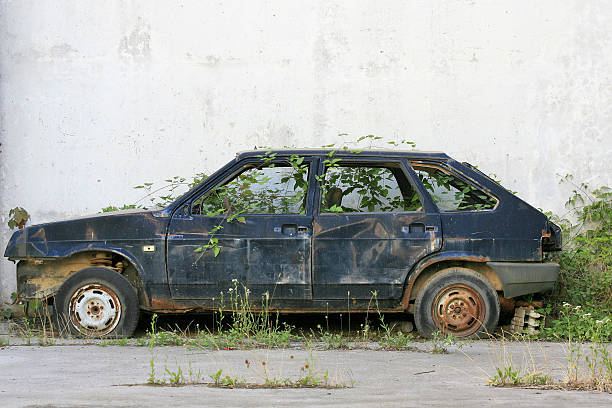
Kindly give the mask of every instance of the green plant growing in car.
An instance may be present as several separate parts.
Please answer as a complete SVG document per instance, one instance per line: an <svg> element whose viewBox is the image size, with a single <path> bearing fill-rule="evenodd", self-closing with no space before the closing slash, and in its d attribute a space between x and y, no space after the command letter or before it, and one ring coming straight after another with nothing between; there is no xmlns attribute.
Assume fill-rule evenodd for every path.
<svg viewBox="0 0 612 408"><path fill-rule="evenodd" d="M342 163L341 159L335 157L336 151L332 150L328 153L327 158L323 161L326 170L324 175L316 176L321 186L322 212L338 213L345 212L365 212L381 211L385 212L417 210L420 206L420 197L413 192L408 193L393 191L396 180L392 170L384 166L354 166ZM370 135L359 137L358 142L365 140L378 140L382 137ZM349 197L354 196L351 206L341 204L342 197ZM401 141L414 146L412 142ZM393 142L396 147L400 143ZM352 153L360 153L360 151L352 151Z"/></svg>
<svg viewBox="0 0 612 408"><path fill-rule="evenodd" d="M455 176L446 173L440 169L434 167L432 166L414 166L416 172L424 187L427 189L436 205L442 210L482 210L494 208L497 202L494 198L485 194L479 189Z"/></svg>
<svg viewBox="0 0 612 408"><path fill-rule="evenodd" d="M214 257L218 256L221 250L218 239L214 236L225 228L224 224L234 222L247 223L244 214L273 213L304 213L304 202L307 189L307 181L306 177L309 166L304 162L304 158L292 154L287 161L277 162L277 154L267 150L265 154L256 156L262 160L260 164L248 168L232 180L222 185L216 187L209 193L194 201L191 209L197 214L204 214L208 216L216 216L224 214L220 222L209 231L209 239L207 243L195 249L196 252L214 251ZM287 191L292 187L292 192Z"/></svg>
<svg viewBox="0 0 612 408"><path fill-rule="evenodd" d="M294 154L280 162L275 152L267 151L258 156L262 163L240 174L232 180L217 187L192 203L191 208L192 213L209 216L222 216L218 223L208 232L208 239L206 243L196 248L196 252L212 251L216 258L222 250L219 237L226 225L233 222L246 223L245 214L270 213L304 213L308 181L307 177L309 165L304 162L304 158ZM345 194L356 191L359 196L359 207L369 211L376 209L383 211L391 211L395 209L408 210L420 207L419 197L414 193L408 202L402 195L390 197L387 182L393 179L391 172L383 168L346 168L338 174L330 173L330 180L324 181L325 176L318 176L325 197L334 183L341 182L349 185ZM166 180L167 185L156 188L148 182L134 188L148 190L147 194L135 203L120 208L141 208L140 202L147 199L156 205L165 206L177 198L172 194L181 186L194 187L206 178L205 173L198 173L189 181L183 177L175 176ZM340 168L341 159L336 156L336 150L331 150L323 162L328 170ZM323 211L338 213L355 210L338 204L324 205ZM382 141L382 136L366 135L357 139L357 143L369 142L371 148L373 143ZM279 166L292 168L293 172L281 171L275 174L261 169L271 169ZM387 143L396 147L403 144L414 147L414 143L403 140L399 142L392 141ZM109 206L102 211L117 210L117 207ZM157 193L162 190L168 191L156 198ZM349 149L344 145L343 150Z"/></svg>
<svg viewBox="0 0 612 408"><path fill-rule="evenodd" d="M132 187L138 190L145 190L147 193L141 197L135 202L130 204L125 204L121 206L110 205L101 209L103 213L122 210L137 209L148 209L151 206L156 207L164 207L168 205L178 198L181 194L176 195L177 190L188 188L189 189L198 185L208 177L205 173L200 172L191 177L191 181L181 176L174 176L163 181L167 183L157 187L154 182L146 182L140 185ZM148 201L150 206L142 204L143 201ZM164 193L158 195L159 191L164 191Z"/></svg>

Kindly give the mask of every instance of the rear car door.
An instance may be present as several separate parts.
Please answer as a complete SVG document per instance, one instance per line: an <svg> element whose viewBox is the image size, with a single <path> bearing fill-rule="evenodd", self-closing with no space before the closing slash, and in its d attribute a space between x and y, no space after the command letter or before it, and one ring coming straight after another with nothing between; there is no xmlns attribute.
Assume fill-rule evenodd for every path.
<svg viewBox="0 0 612 408"><path fill-rule="evenodd" d="M406 277L413 265L426 255L439 250L442 243L440 216L430 200L424 200L417 192L421 187L415 183L416 175L402 160L347 159L320 165L320 185L313 225L313 295L315 300L352 299L356 301L372 299L374 292L379 300L399 300L402 295Z"/></svg>

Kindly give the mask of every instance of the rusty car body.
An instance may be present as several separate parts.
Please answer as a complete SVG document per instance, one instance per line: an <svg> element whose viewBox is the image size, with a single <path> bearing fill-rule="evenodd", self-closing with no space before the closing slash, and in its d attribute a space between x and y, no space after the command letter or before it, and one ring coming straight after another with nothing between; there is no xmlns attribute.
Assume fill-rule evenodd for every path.
<svg viewBox="0 0 612 408"><path fill-rule="evenodd" d="M561 231L546 216L467 163L461 163L442 153L403 151L302 150L246 151L164 208L123 211L31 226L14 233L3 256L17 262L18 299L46 299L55 306L56 322L63 320L71 331L88 335L130 336L134 330L140 310L162 313L218 310L221 293L238 282L249 289L252 299L268 296L270 309L285 312L356 312L369 310L374 295L381 312L412 313L419 332L426 337L439 330L461 336L476 336L495 328L503 301L522 295L550 290L558 277L559 265L543 261L545 252L561 249Z"/></svg>

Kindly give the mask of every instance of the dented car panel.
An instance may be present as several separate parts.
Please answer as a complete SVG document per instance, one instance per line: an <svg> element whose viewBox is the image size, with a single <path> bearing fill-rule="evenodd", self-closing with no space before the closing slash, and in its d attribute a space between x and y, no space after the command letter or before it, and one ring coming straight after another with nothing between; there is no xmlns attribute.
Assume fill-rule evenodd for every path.
<svg viewBox="0 0 612 408"><path fill-rule="evenodd" d="M100 215L32 226L16 232L11 238L5 252L5 256L12 260L20 260L17 269L18 295L24 299L47 297L55 292L61 281L80 269L72 266L94 266L100 264L95 261L95 253L108 253L118 255L114 263L121 262L132 265L145 285L143 290L147 291L150 285L160 284L167 285L165 265L165 242L167 217L160 217L153 211L130 211L106 215ZM154 247L152 252L144 252L145 247ZM142 298L150 298L150 294L145 292ZM86 260L78 254L89 254Z"/></svg>
<svg viewBox="0 0 612 408"><path fill-rule="evenodd" d="M316 218L314 227L313 280L314 299L346 299L348 295L352 299L368 300L372 298L372 293L376 292L378 300L401 299L407 275L415 263L428 254L438 251L441 247L440 226L439 217L435 214L396 215L371 215L352 214L350 215L323 215Z"/></svg>
<svg viewBox="0 0 612 408"><path fill-rule="evenodd" d="M489 211L442 212L442 218L445 242L449 250L462 250L475 253L484 253L491 259L510 262L530 261L538 262L543 260L542 247L543 231L548 231L550 223L545 215L479 172L470 172L470 168L455 161L449 161L449 166L464 174L470 174L469 179L498 198L499 202L496 208Z"/></svg>
<svg viewBox="0 0 612 408"><path fill-rule="evenodd" d="M196 251L208 242L212 235L208 233L224 219L220 216L173 217L169 227L170 233L167 243L168 258L174 260L168 262L168 281L173 299L219 299L221 291L233 287L234 280L245 284L249 289L253 298L258 299L267 292L274 295L274 299L311 299L311 276L310 272L311 246L310 234L312 217L307 215L247 215L244 222L225 223L222 233L217 234L218 244L221 249L217 255L212 251ZM298 226L304 230L298 232Z"/></svg>
<svg viewBox="0 0 612 408"><path fill-rule="evenodd" d="M13 234L3 256L17 262L18 296L22 299L38 299L52 297L67 277L89 266L104 266L125 275L139 295L140 308L160 312L177 312L218 309L221 292L232 288L234 279L247 286L254 300L269 295L271 308L285 312L352 311L367 310L375 293L383 311L411 311L416 294L428 279L445 265L466 265L486 278L498 293L510 297L552 289L558 274L558 265L543 263L543 251L560 250L561 230L543 214L470 166L456 161L441 153L376 151L280 150L273 153L277 162L288 161L292 155L307 158L307 190L297 204L303 204L302 214L244 214L241 222L223 223L228 214L207 215L194 212L195 203L244 169L267 165L261 151L245 152L164 209L120 212L31 226ZM392 172L408 180L408 188L417 194L413 207L400 211L355 211L335 205L336 214L321 211L325 198L321 181L325 174L330 154L355 166L392 167ZM419 169L435 168L458 179L496 202L488 208L472 210L441 210L434 197L438 192L426 187ZM218 239L219 252L198 250L213 238ZM213 229L221 223L224 228L213 233ZM349 195L345 187L345 201Z"/></svg>

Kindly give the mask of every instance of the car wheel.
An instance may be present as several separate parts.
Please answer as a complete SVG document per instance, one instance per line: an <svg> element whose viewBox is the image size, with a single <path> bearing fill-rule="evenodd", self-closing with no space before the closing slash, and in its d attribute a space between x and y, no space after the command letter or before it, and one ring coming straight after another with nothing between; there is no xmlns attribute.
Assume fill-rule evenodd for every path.
<svg viewBox="0 0 612 408"><path fill-rule="evenodd" d="M483 276L467 268L454 267L442 270L429 279L418 294L415 303L415 324L420 334L425 337L432 337L434 332L439 331L444 334L451 334L457 337L468 337L477 338L484 337L493 332L498 322L500 310L499 300L496 291Z"/></svg>
<svg viewBox="0 0 612 408"><path fill-rule="evenodd" d="M128 337L132 335L138 322L139 314L138 298L135 290L126 278L115 271L102 267L90 267L77 272L70 276L60 287L55 298L55 322L60 332L66 330L73 334L91 337Z"/></svg>

